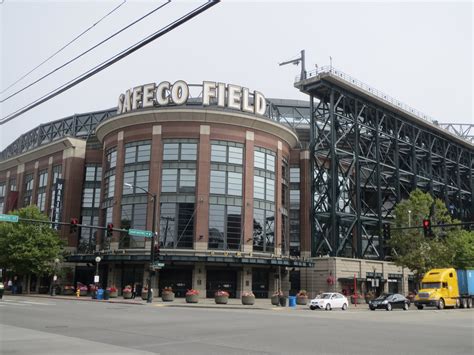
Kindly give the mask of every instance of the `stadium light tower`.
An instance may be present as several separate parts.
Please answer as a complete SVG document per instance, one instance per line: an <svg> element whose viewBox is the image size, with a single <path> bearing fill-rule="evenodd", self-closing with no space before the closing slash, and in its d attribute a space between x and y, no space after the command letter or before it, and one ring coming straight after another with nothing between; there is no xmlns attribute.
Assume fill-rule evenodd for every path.
<svg viewBox="0 0 474 355"><path fill-rule="evenodd" d="M295 59L286 61L278 64L280 65L278 66L288 65L286 64L291 64L298 65L301 61L301 71L300 80L306 79L307 75L305 68L305 50L301 50L300 55L300 57Z"/></svg>

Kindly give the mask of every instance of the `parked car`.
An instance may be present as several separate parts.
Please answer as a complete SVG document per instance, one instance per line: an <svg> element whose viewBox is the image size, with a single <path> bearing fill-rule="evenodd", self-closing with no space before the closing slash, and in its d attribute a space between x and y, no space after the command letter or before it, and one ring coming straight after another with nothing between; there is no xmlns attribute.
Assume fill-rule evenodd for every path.
<svg viewBox="0 0 474 355"><path fill-rule="evenodd" d="M342 310L346 310L349 304L348 299L343 295L339 293L323 293L310 301L310 310L314 310L318 308L321 309L330 310L334 308L341 308Z"/></svg>
<svg viewBox="0 0 474 355"><path fill-rule="evenodd" d="M382 295L369 302L369 306L370 310L383 309L390 311L395 308L403 309L404 310L408 310L410 306L410 300L400 294L382 294Z"/></svg>

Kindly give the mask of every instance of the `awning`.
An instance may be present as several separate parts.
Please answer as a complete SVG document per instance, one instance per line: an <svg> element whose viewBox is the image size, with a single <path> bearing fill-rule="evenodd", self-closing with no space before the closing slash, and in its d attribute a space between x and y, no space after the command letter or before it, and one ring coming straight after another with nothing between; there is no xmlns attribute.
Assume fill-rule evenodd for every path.
<svg viewBox="0 0 474 355"><path fill-rule="evenodd" d="M279 266L301 268L313 267L314 263L310 261L298 260L282 258L262 258L248 257L226 256L204 256L182 255L162 255L155 260L163 263L180 262L189 262L194 263L198 262L211 263L222 263L232 265L246 265ZM143 262L145 263L150 261L150 256L146 254L77 254L66 256L66 262L94 262L96 256L100 255L101 259L101 263L106 262Z"/></svg>

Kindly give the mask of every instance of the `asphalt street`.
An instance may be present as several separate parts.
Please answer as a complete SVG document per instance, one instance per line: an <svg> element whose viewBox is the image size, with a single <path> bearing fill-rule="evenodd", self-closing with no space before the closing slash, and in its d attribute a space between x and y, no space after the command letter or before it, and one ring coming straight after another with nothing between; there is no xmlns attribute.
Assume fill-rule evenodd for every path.
<svg viewBox="0 0 474 355"><path fill-rule="evenodd" d="M291 309L287 308L259 310L243 309L176 307L165 307L160 304L143 305L82 302L71 300L42 299L27 297L5 297L0 303L0 354L216 354L421 354L474 354L474 309L444 310L374 311L356 310L312 311L306 308Z"/></svg>

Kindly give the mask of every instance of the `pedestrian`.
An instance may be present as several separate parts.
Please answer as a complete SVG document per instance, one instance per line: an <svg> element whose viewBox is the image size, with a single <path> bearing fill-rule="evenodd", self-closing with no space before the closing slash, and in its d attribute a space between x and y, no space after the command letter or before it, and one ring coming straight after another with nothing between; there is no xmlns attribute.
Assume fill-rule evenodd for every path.
<svg viewBox="0 0 474 355"><path fill-rule="evenodd" d="M136 283L133 284L132 293L132 299L135 299L136 295Z"/></svg>
<svg viewBox="0 0 474 355"><path fill-rule="evenodd" d="M12 281L10 278L7 283L7 290L12 291Z"/></svg>

